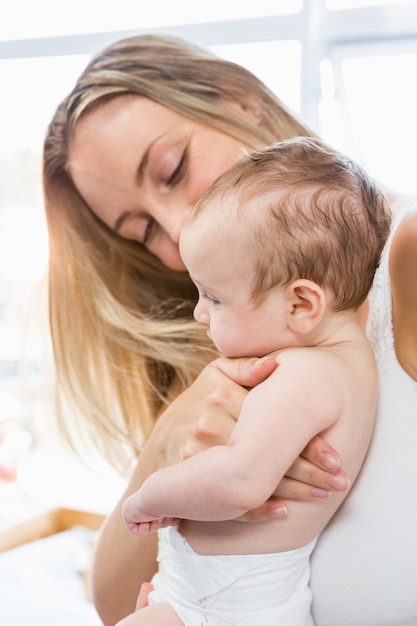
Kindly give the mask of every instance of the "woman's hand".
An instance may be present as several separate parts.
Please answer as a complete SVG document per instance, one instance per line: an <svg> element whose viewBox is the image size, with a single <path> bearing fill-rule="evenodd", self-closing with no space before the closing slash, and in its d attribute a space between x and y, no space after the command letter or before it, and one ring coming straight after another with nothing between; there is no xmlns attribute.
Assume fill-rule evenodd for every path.
<svg viewBox="0 0 417 626"><path fill-rule="evenodd" d="M229 359L220 357L205 367L192 385L181 393L176 388L172 394L179 393L162 414L152 432L148 441L152 445L159 444L159 453L165 456L165 465L181 461L214 445L225 444L228 440L236 422L248 388L255 386L267 378L278 365L274 358L258 359L254 358L245 358Z"/></svg>
<svg viewBox="0 0 417 626"><path fill-rule="evenodd" d="M288 511L285 503L291 501L305 501L315 499L324 499L328 497L331 491L344 491L349 488L350 482L347 474L339 467L340 461L338 456L334 449L321 438L316 435L289 469L284 477L278 485L272 497L266 503L248 512L239 519L243 521L251 522L266 521L272 518L285 517Z"/></svg>
<svg viewBox="0 0 417 626"><path fill-rule="evenodd" d="M139 585L150 581L156 570L156 532L139 539L128 532L123 522L122 507L126 498L137 490L152 472L171 463L177 462L214 445L226 443L234 427L248 388L253 387L267 378L278 365L274 359L231 359L219 358L206 367L191 387L181 394L177 389L177 396L160 416L144 448L124 494L103 527L96 547L92 578L92 586L95 606L104 624L110 626L135 609ZM302 456L295 462L279 485L273 498L257 509L249 512L241 519L246 522L267 520L287 514L285 501L307 499L326 495L332 488L329 481L346 476L339 468L339 457L333 449L317 436L306 448Z"/></svg>
<svg viewBox="0 0 417 626"><path fill-rule="evenodd" d="M177 397L165 411L158 422L151 436L158 442L166 464L177 462L213 446L226 443L234 427L248 388L255 386L267 378L278 365L274 358L229 359L222 357L207 365L191 387ZM317 435L307 446L300 457L296 460L278 486L273 497L260 507L247 513L242 517L242 521L259 521L286 515L287 509L284 501L326 498L331 491L343 491L349 487L349 481L345 472L340 469L340 460L336 451Z"/></svg>
<svg viewBox="0 0 417 626"><path fill-rule="evenodd" d="M344 491L349 488L350 482L347 474L340 467L340 460L335 450L320 437L316 436L311 440L302 453L291 466L278 486L274 495L285 500L308 500L312 498L326 498L331 491Z"/></svg>

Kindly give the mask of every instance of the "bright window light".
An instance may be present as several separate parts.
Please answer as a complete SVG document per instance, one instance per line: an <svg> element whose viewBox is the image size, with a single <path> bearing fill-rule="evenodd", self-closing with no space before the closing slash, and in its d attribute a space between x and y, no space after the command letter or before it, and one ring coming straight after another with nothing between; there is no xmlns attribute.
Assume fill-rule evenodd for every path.
<svg viewBox="0 0 417 626"><path fill-rule="evenodd" d="M243 44L232 44L212 47L213 51L220 56L234 62L239 63L254 73L259 78L291 109L298 112L300 108L301 42L292 40L285 41L262 42Z"/></svg>
<svg viewBox="0 0 417 626"><path fill-rule="evenodd" d="M326 8L330 10L341 10L357 8L378 6L398 4L409 2L409 0L395 0L393 3L393 0L326 0Z"/></svg>
<svg viewBox="0 0 417 626"><path fill-rule="evenodd" d="M159 0L155 2L142 3L137 0L118 0L117 4L98 1L73 0L69 3L63 4L54 0L16 0L8 4L6 12L4 9L0 25L0 40L19 39L37 37L57 36L80 33L108 32L129 29L140 29L157 28L175 25L199 23L227 20L235 20L272 15L291 14L299 12L302 6L302 0L259 0L255 1L242 0L238 3L230 3L223 0L210 0L210 2L192 2L188 0Z"/></svg>
<svg viewBox="0 0 417 626"><path fill-rule="evenodd" d="M408 52L346 58L341 62L341 80L335 88L333 98L329 90L328 97L324 99L321 118L322 132L327 138L359 160L371 173L385 184L405 193L417 193L417 183L415 164L415 147L417 143L417 125L416 120L417 94L412 77L417 75L417 53Z"/></svg>

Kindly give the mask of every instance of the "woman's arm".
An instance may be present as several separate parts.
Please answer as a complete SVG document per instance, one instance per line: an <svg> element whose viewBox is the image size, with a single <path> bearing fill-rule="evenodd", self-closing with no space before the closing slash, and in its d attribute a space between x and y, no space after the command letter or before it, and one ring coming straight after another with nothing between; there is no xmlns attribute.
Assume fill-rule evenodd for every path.
<svg viewBox="0 0 417 626"><path fill-rule="evenodd" d="M95 553L92 574L92 588L94 604L105 626L112 626L123 617L133 612L141 583L149 581L156 570L156 534L138 540L125 527L122 516L122 504L128 495L136 491L150 474L160 468L193 455L213 445L227 441L247 392L243 386L251 387L265 379L277 365L273 359L258 363L255 359L238 359L231 361L219 359L206 367L190 388L176 398L159 418L142 452L136 468L128 486L114 510L106 521L101 531Z"/></svg>
<svg viewBox="0 0 417 626"><path fill-rule="evenodd" d="M403 221L396 231L391 247L390 256L390 266L393 312L395 348L398 361L403 368L413 379L417 381L417 325L416 321L417 301L417 285L416 281L417 271L417 214L413 214Z"/></svg>
<svg viewBox="0 0 417 626"><path fill-rule="evenodd" d="M122 504L126 497L138 489L147 476L159 468L186 458L213 445L227 441L234 426L243 400L247 393L244 387L252 387L268 377L276 366L275 360L238 359L232 360L221 358L206 367L191 387L175 399L158 420L145 446L131 480L119 503L106 522L100 534L93 565L92 580L93 599L97 610L105 626L112 626L119 620L134 610L141 583L149 581L156 570L156 534L140 538L134 537L125 527L121 511ZM324 469L333 470L338 469L339 460L334 450L319 438L315 438L302 454L306 459L301 459L292 466L290 474L278 491L280 497L288 499L307 499L312 497L313 485L322 490L320 496L327 494L329 476L344 478L344 473L340 470L331 475ZM285 504L280 500L271 499L261 507L244 515L246 521L265 520L285 514Z"/></svg>
<svg viewBox="0 0 417 626"><path fill-rule="evenodd" d="M126 497L135 491L149 474L158 468L158 460L153 447L143 449L143 453L127 488L115 508L105 522L101 530L95 550L91 579L93 600L97 611L105 626L114 626L121 618L134 611L141 583L146 581L150 581L156 570L157 537L156 532L141 539L134 538L127 530L122 521L122 505Z"/></svg>

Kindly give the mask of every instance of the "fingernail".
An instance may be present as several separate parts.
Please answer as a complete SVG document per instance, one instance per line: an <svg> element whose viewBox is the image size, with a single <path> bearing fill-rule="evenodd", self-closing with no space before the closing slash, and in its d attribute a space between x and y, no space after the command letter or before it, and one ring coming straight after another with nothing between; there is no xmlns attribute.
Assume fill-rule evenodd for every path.
<svg viewBox="0 0 417 626"><path fill-rule="evenodd" d="M288 508L284 505L280 505L282 506L275 507L271 509L270 513L272 517L283 517L287 516L288 512Z"/></svg>
<svg viewBox="0 0 417 626"><path fill-rule="evenodd" d="M267 361L270 360L275 362L275 360L273 357L267 356L266 357L262 357L256 360L258 361L255 362L255 366L258 367L260 366Z"/></svg>
<svg viewBox="0 0 417 626"><path fill-rule="evenodd" d="M327 498L330 494L331 493L327 490L321 488L315 487L312 488L312 493L313 497L321 499L323 499Z"/></svg>
<svg viewBox="0 0 417 626"><path fill-rule="evenodd" d="M335 475L330 478L328 482L329 486L338 491L344 491L348 489L350 484L350 483L349 479L345 476L341 475Z"/></svg>
<svg viewBox="0 0 417 626"><path fill-rule="evenodd" d="M340 465L340 462L337 456L336 456L330 452L323 452L320 456L320 461L323 466L329 470L333 471L338 469Z"/></svg>

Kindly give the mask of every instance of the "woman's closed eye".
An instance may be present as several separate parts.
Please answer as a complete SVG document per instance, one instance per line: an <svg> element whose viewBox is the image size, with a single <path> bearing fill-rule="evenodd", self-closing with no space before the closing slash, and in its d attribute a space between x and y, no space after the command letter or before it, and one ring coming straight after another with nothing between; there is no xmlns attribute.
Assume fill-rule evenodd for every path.
<svg viewBox="0 0 417 626"><path fill-rule="evenodd" d="M142 243L146 246L150 241L152 237L155 233L155 230L157 225L155 220L151 217L149 217L145 229Z"/></svg>
<svg viewBox="0 0 417 626"><path fill-rule="evenodd" d="M187 150L184 150L182 153L177 165L170 175L166 181L167 187L173 187L181 181L183 177L187 167L187 163L188 159ZM142 240L143 245L149 245L157 231L158 224L154 218L149 217L147 221Z"/></svg>
<svg viewBox="0 0 417 626"><path fill-rule="evenodd" d="M167 181L167 186L174 186L182 179L187 166L188 157L187 150L184 150L178 163L174 170L168 178Z"/></svg>

